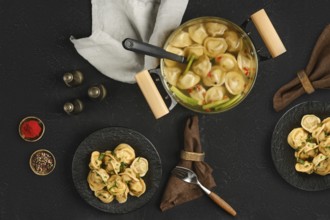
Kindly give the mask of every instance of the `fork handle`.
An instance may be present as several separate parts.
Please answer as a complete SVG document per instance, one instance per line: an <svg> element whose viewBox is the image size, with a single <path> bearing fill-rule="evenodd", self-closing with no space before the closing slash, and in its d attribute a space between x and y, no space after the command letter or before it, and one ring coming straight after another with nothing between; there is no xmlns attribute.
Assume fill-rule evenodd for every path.
<svg viewBox="0 0 330 220"><path fill-rule="evenodd" d="M209 194L208 195L215 203L226 211L233 216L236 216L237 213L236 212L230 205L219 196L213 192L212 192Z"/></svg>

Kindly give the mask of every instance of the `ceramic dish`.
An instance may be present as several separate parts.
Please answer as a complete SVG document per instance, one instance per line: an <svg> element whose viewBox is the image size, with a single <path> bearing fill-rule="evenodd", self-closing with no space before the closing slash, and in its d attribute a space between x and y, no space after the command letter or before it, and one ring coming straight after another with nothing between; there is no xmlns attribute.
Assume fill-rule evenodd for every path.
<svg viewBox="0 0 330 220"><path fill-rule="evenodd" d="M73 158L72 169L73 182L78 192L85 201L92 206L102 211L110 213L126 213L138 209L147 203L152 197L156 191L160 183L162 172L161 161L156 149L150 141L141 134L131 129L119 127L111 127L102 129L95 132L88 136L78 147ZM136 154L147 159L149 163L149 170L146 176L143 178L146 184L146 192L140 197L129 197L126 202L121 204L116 201L114 201L108 204L103 203L97 198L89 187L87 181L87 177L90 169L88 166L90 160L90 156L93 151L98 151L113 150L119 143L126 143L132 146L135 150Z"/></svg>
<svg viewBox="0 0 330 220"><path fill-rule="evenodd" d="M272 138L271 147L271 152L272 158L276 168L279 173L287 182L293 186L303 190L310 191L317 191L326 189L330 187L330 175L324 176L313 174L300 173L295 170L295 162L294 151L287 142L287 137L290 132L293 128L300 127L301 118L307 114L314 114L323 119L330 116L330 103L317 102L315 101L313 102L307 102L299 104L295 106L286 112L280 119L275 127Z"/></svg>

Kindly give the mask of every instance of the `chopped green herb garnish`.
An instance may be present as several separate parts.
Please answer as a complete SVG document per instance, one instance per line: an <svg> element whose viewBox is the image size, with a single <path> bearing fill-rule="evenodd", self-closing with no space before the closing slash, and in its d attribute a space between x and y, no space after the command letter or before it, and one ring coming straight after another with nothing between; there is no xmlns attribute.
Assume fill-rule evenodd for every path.
<svg viewBox="0 0 330 220"><path fill-rule="evenodd" d="M305 161L299 158L297 158L297 162L301 164L304 164L305 162Z"/></svg>
<svg viewBox="0 0 330 220"><path fill-rule="evenodd" d="M122 162L121 161L120 168L120 172L123 172L126 168L128 165L126 163Z"/></svg>
<svg viewBox="0 0 330 220"><path fill-rule="evenodd" d="M102 161L105 155L104 153L101 153L98 158L98 160Z"/></svg>

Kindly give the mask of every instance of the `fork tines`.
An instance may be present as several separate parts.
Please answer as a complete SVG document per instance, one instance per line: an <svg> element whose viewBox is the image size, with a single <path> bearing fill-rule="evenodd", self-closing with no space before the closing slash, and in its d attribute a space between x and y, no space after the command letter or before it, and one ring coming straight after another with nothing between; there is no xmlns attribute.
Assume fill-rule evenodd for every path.
<svg viewBox="0 0 330 220"><path fill-rule="evenodd" d="M186 168L178 166L176 166L172 171L171 173L177 177L181 179L183 179L187 177L188 175Z"/></svg>

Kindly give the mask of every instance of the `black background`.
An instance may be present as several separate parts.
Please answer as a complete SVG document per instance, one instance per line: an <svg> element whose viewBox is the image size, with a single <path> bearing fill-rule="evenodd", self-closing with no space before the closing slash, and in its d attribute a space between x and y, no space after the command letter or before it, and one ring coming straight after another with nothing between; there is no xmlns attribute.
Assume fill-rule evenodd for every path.
<svg viewBox="0 0 330 220"><path fill-rule="evenodd" d="M192 112L180 106L175 107L170 114L158 120L154 119L137 85L119 83L104 76L78 54L69 39L72 34L77 38L86 37L91 34L91 6L89 0L56 0L51 1L33 0L28 1L8 0L0 0L0 116L0 219L185 219L233 219L208 199L206 196L163 213L159 209L160 200L170 171L178 160L178 155L183 143L183 130L186 119ZM271 158L270 149L271 136L276 123L284 112L276 113L272 107L272 96L279 87L293 78L296 72L306 65L315 42L321 32L330 19L330 0L314 1L310 0L272 1L191 0L182 21L201 16L216 16L228 19L240 24L251 14L261 8L265 8L287 49L287 53L275 59L260 63L257 81L250 95L238 106L230 111L215 115L199 115L201 139L206 155L206 160L214 169L214 174L217 184L216 191L238 211L237 219L330 219L330 191L308 192L297 189L285 182L276 171ZM104 213L90 206L82 200L74 187L71 175L71 165L74 152L81 141L93 131L110 126L122 126L131 128L145 135L157 148L162 160L163 170L163 178L159 189L151 201L141 209L125 215L115 215ZM53 174L45 177L36 176L29 168L28 161L31 153L40 148L46 148L55 154L58 163ZM36 143L26 143L18 135L18 126L20 120L27 115L39 116L47 126L44 137ZM95 83L103 83L108 89L109 95L102 103L95 103L88 100L86 96L87 87ZM82 86L75 88L67 88L61 80L63 73L77 69L83 71L86 81ZM62 110L63 103L78 96L86 103L86 109L79 115L72 117L65 115ZM318 91L310 96L306 95L295 101L292 105L309 100L329 101L329 91Z"/></svg>

